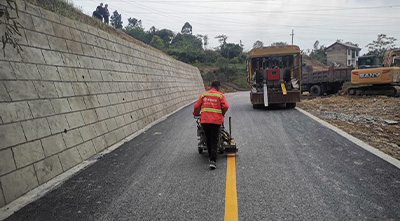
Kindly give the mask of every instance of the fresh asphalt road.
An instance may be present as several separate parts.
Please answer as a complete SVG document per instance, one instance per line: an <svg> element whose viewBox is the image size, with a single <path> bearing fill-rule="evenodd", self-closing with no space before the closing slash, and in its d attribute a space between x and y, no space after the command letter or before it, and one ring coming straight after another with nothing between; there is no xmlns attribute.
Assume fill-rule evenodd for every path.
<svg viewBox="0 0 400 221"><path fill-rule="evenodd" d="M237 199L239 220L400 220L400 169L386 162L356 145L295 109L286 109L282 107L254 110L249 100L249 91L225 95L231 106L226 117L232 116L232 134L240 149L236 157ZM225 212L225 191L227 158L225 154L219 156L216 170L210 170L207 163L208 159L206 154L200 155L197 150L196 123L192 116L193 104L174 114L82 171L56 189L12 215L8 220L223 220Z"/></svg>

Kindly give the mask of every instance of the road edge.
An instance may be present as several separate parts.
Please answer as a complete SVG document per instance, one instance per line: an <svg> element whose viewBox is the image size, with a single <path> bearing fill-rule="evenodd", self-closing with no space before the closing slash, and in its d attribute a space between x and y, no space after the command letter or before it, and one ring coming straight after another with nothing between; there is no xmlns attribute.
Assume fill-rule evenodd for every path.
<svg viewBox="0 0 400 221"><path fill-rule="evenodd" d="M98 153L63 173L57 176L43 184L33 189L0 209L0 220L4 220L9 217L13 214L27 205L39 199L44 196L49 192L60 187L64 183L71 178L76 174L82 170L90 166L101 159L101 158L115 150L121 146L125 143L130 141L149 129L155 125L165 120L170 116L187 107L188 107L198 100L196 99L172 112L151 123L140 130L136 132L117 143L103 150L102 152Z"/></svg>
<svg viewBox="0 0 400 221"><path fill-rule="evenodd" d="M325 121L300 108L296 107L295 109L306 115L326 127L334 131L340 135L344 137L350 141L382 159L396 167L400 169L400 161L374 147L355 137Z"/></svg>

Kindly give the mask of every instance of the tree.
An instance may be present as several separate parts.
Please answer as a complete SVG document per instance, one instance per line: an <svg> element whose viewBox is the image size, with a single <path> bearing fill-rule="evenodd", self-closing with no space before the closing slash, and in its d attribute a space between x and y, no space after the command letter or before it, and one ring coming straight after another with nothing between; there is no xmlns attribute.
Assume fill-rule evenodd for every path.
<svg viewBox="0 0 400 221"><path fill-rule="evenodd" d="M381 60L383 57L385 52L389 50L393 49L396 47L395 42L397 39L393 37L389 37L385 34L379 34L377 40L375 40L371 43L367 44L366 47L368 47L368 51L367 55L377 55L381 57Z"/></svg>
<svg viewBox="0 0 400 221"><path fill-rule="evenodd" d="M133 27L125 27L127 28L123 31L127 34L136 39L145 43L149 43L147 42L146 41L147 37L147 33L141 28L137 27L131 28Z"/></svg>
<svg viewBox="0 0 400 221"><path fill-rule="evenodd" d="M191 36L192 32L192 27L187 21L182 28L181 33L184 34L190 34Z"/></svg>
<svg viewBox="0 0 400 221"><path fill-rule="evenodd" d="M217 41L219 41L221 45L226 44L226 42L227 38L229 37L223 34L220 35L216 36L215 38L219 40Z"/></svg>
<svg viewBox="0 0 400 221"><path fill-rule="evenodd" d="M261 41L258 40L253 44L253 48L260 48L264 46L264 43Z"/></svg>
<svg viewBox="0 0 400 221"><path fill-rule="evenodd" d="M319 47L319 42L320 41L316 40L313 46L313 50L310 52L309 57L312 58L313 58L324 64L327 64L327 56L325 52L325 48L326 49L324 45L320 46Z"/></svg>
<svg viewBox="0 0 400 221"><path fill-rule="evenodd" d="M17 3L13 0L6 0L8 7L7 7L3 5L0 6L0 26L3 26L4 32L1 37L2 42L3 46L2 47L5 56L5 50L4 50L7 44L11 44L17 51L19 54L21 50L22 52L22 48L18 42L18 40L16 36L22 36L20 32L19 28L22 28L21 24L17 21L18 16L19 18L18 12L18 8ZM11 15L12 10L15 10L16 16L16 17ZM11 11L9 11L10 8Z"/></svg>
<svg viewBox="0 0 400 221"><path fill-rule="evenodd" d="M285 42L275 42L270 45L272 46L282 46L289 45Z"/></svg>
<svg viewBox="0 0 400 221"><path fill-rule="evenodd" d="M203 38L203 43L205 49L208 44L208 35L204 35Z"/></svg>
<svg viewBox="0 0 400 221"><path fill-rule="evenodd" d="M115 10L112 15L110 21L112 26L113 26L117 29L122 29L123 26L121 25L123 24L121 14L119 14L117 10Z"/></svg>
<svg viewBox="0 0 400 221"><path fill-rule="evenodd" d="M133 28L142 28L142 21L135 18L128 18L128 26L127 24L126 28L130 27Z"/></svg>
<svg viewBox="0 0 400 221"><path fill-rule="evenodd" d="M230 59L238 56L243 52L243 48L238 44L228 43L221 45L221 55L226 58Z"/></svg>
<svg viewBox="0 0 400 221"><path fill-rule="evenodd" d="M164 49L164 45L163 41L158 35L154 35L152 38L151 43L150 41L150 45L160 50Z"/></svg>

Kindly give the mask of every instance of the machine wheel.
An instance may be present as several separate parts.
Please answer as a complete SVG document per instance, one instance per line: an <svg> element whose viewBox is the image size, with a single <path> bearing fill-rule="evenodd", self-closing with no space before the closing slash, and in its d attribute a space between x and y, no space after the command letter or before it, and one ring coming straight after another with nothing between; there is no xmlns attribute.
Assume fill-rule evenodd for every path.
<svg viewBox="0 0 400 221"><path fill-rule="evenodd" d="M356 89L352 88L351 87L348 91L349 94L352 95L356 95Z"/></svg>
<svg viewBox="0 0 400 221"><path fill-rule="evenodd" d="M313 85L310 89L310 91L311 95L316 96L320 96L322 91L321 87L319 86L321 85Z"/></svg>
<svg viewBox="0 0 400 221"><path fill-rule="evenodd" d="M261 107L261 105L259 104L253 104L253 109L260 109Z"/></svg>
<svg viewBox="0 0 400 221"><path fill-rule="evenodd" d="M200 155L201 154L203 153L203 148L202 147L198 147L198 151Z"/></svg>

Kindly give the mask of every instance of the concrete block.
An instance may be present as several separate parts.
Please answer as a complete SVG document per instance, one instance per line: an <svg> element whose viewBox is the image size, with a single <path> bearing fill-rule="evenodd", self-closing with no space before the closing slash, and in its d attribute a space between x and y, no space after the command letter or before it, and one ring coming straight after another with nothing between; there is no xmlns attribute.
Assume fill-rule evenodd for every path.
<svg viewBox="0 0 400 221"><path fill-rule="evenodd" d="M70 104L71 110L74 111L81 110L85 110L86 108L86 107L83 97L70 97L72 98L68 98L68 100Z"/></svg>
<svg viewBox="0 0 400 221"><path fill-rule="evenodd" d="M86 83L82 82L73 82L72 85L75 95L79 96L82 95L88 95L89 93L88 87L87 87Z"/></svg>
<svg viewBox="0 0 400 221"><path fill-rule="evenodd" d="M83 68L90 69L95 68L94 64L93 66L92 58L84 56L78 56L79 62L81 67Z"/></svg>
<svg viewBox="0 0 400 221"><path fill-rule="evenodd" d="M98 35L96 33L97 31L98 30L90 26L88 26L89 31L90 29L89 33L85 33L84 36L86 40L87 44L94 45L98 45L97 41L98 37L97 37ZM96 32L91 32L94 31ZM92 34L89 34L90 33Z"/></svg>
<svg viewBox="0 0 400 221"><path fill-rule="evenodd" d="M52 51L42 50L42 53L45 60L46 64L52 65L63 66L64 64L63 58L60 52Z"/></svg>
<svg viewBox="0 0 400 221"><path fill-rule="evenodd" d="M38 119L27 121L22 122L21 124L23 128L23 130L28 141L37 139L50 135L51 133L47 120L43 118L39 119Z"/></svg>
<svg viewBox="0 0 400 221"><path fill-rule="evenodd" d="M67 119L68 123L71 129L72 128L76 128L84 125L84 121L81 112L75 112L73 113L69 113L65 115Z"/></svg>
<svg viewBox="0 0 400 221"><path fill-rule="evenodd" d="M65 171L82 162L82 159L77 149L75 147L67 150L66 150L58 155L62 166L64 171Z"/></svg>
<svg viewBox="0 0 400 221"><path fill-rule="evenodd" d="M0 61L0 80L7 79L16 79L16 75L12 67L10 62L6 61Z"/></svg>
<svg viewBox="0 0 400 221"><path fill-rule="evenodd" d="M118 128L118 126L116 122L115 118L111 118L106 120L105 121L105 122L107 126L108 131L110 131L114 130Z"/></svg>
<svg viewBox="0 0 400 221"><path fill-rule="evenodd" d="M3 82L0 82L0 101L11 101L11 97L9 95Z"/></svg>
<svg viewBox="0 0 400 221"><path fill-rule="evenodd" d="M43 34L55 35L53 27L52 22L49 21L35 16L32 16L32 20L34 24L35 30L38 32L45 33Z"/></svg>
<svg viewBox="0 0 400 221"><path fill-rule="evenodd" d="M62 166L58 156L53 156L49 158L47 158L39 162L34 164L34 166L37 176L40 185L48 181L63 172Z"/></svg>
<svg viewBox="0 0 400 221"><path fill-rule="evenodd" d="M87 81L91 81L91 79L89 73L87 69L75 69L75 71L77 78L78 81L82 81L86 82Z"/></svg>
<svg viewBox="0 0 400 221"><path fill-rule="evenodd" d="M79 129L75 129L62 134L67 148L69 148L78 144L82 143L83 141L82 137L80 133Z"/></svg>
<svg viewBox="0 0 400 221"><path fill-rule="evenodd" d="M117 109L119 115L126 113L124 104L120 104L116 105Z"/></svg>
<svg viewBox="0 0 400 221"><path fill-rule="evenodd" d="M89 141L87 142L82 144L78 146L77 147L78 150L83 160L85 160L89 158L95 154L96 154L96 151L92 142L93 141Z"/></svg>
<svg viewBox="0 0 400 221"><path fill-rule="evenodd" d="M99 47L94 47L94 52L95 50L96 57L102 58L106 58L106 53L104 49Z"/></svg>
<svg viewBox="0 0 400 221"><path fill-rule="evenodd" d="M33 165L15 171L0 178L0 180L2 187L6 203L9 203L22 195L27 192L38 186L38 182L36 177L35 172Z"/></svg>
<svg viewBox="0 0 400 221"><path fill-rule="evenodd" d="M72 38L74 41L81 42L86 42L86 39L85 41L83 34L82 36L82 32L76 29L72 29L70 30L71 32Z"/></svg>
<svg viewBox="0 0 400 221"><path fill-rule="evenodd" d="M42 8L40 9L42 17L47 19L53 22L59 23L61 22L60 19L59 15L50 11L46 10Z"/></svg>
<svg viewBox="0 0 400 221"><path fill-rule="evenodd" d="M86 56L96 56L94 48L94 46L82 43L81 45L83 53Z"/></svg>
<svg viewBox="0 0 400 221"><path fill-rule="evenodd" d="M76 28L75 23L75 21L66 17L62 16L60 16L61 25L62 24L68 26L72 28Z"/></svg>
<svg viewBox="0 0 400 221"><path fill-rule="evenodd" d="M67 99L53 99L52 98L51 103L56 114L64 113L72 111L71 110L69 103Z"/></svg>
<svg viewBox="0 0 400 221"><path fill-rule="evenodd" d="M102 93L110 93L112 91L111 88L110 84L106 82L99 82L99 85L101 89Z"/></svg>
<svg viewBox="0 0 400 221"><path fill-rule="evenodd" d="M66 40L62 38L50 36L48 36L50 48L53 50L59 51L68 52L68 48L66 42Z"/></svg>
<svg viewBox="0 0 400 221"><path fill-rule="evenodd" d="M106 69L105 67L102 59L94 58L92 58L92 61L94 68L99 69Z"/></svg>
<svg viewBox="0 0 400 221"><path fill-rule="evenodd" d="M105 137L103 136L99 136L101 137L98 137L92 140L94 147L96 151L96 152L100 152L106 148L107 148L107 144L105 140Z"/></svg>
<svg viewBox="0 0 400 221"><path fill-rule="evenodd" d="M33 30L34 28L33 20L31 16L31 15L28 14L21 11L19 11L19 18L17 20L21 25L24 29ZM24 5L23 7L25 7Z"/></svg>
<svg viewBox="0 0 400 221"><path fill-rule="evenodd" d="M25 32L28 42L29 46L34 47L46 49L50 49L49 41L48 40L47 35L33 31L25 30Z"/></svg>
<svg viewBox="0 0 400 221"><path fill-rule="evenodd" d="M66 118L64 115L55 115L57 116L47 117L48 124L49 122L50 129L52 134L54 134L65 131L65 130L69 130L70 128Z"/></svg>
<svg viewBox="0 0 400 221"><path fill-rule="evenodd" d="M126 125L124 124L126 124L123 116L119 116L115 117L115 119L117 123L118 127L122 127Z"/></svg>
<svg viewBox="0 0 400 221"><path fill-rule="evenodd" d="M88 108L94 108L99 107L99 104L96 96L94 95L90 95L88 96L84 96L84 100L87 107Z"/></svg>
<svg viewBox="0 0 400 221"><path fill-rule="evenodd" d="M16 167L11 149L9 148L0 151L0 176L1 176L12 171L16 169Z"/></svg>
<svg viewBox="0 0 400 221"><path fill-rule="evenodd" d="M113 130L112 132L110 132L104 135L105 137L105 141L106 139L107 146L111 146L117 142L117 138Z"/></svg>
<svg viewBox="0 0 400 221"><path fill-rule="evenodd" d="M21 53L19 54L18 55L17 50L12 47L12 45L8 44L7 45L2 51L2 53L0 53L0 60L15 61L20 61L22 60Z"/></svg>
<svg viewBox="0 0 400 221"><path fill-rule="evenodd" d="M101 71L101 74L104 81L108 81L109 82L113 81L112 76L110 71ZM107 63L109 62L105 61L105 64L108 68L109 63L110 63L112 62Z"/></svg>
<svg viewBox="0 0 400 221"><path fill-rule="evenodd" d="M45 156L48 157L57 153L59 153L66 149L66 147L62 134L58 134L45 138L41 139L41 141L43 148Z"/></svg>
<svg viewBox="0 0 400 221"><path fill-rule="evenodd" d="M130 125L126 125L128 126L125 126L122 128L126 136L127 137L133 134L133 133L132 129Z"/></svg>
<svg viewBox="0 0 400 221"><path fill-rule="evenodd" d="M69 52L75 54L83 54L83 50L81 44L81 43L75 41L67 40L66 41L67 47Z"/></svg>
<svg viewBox="0 0 400 221"><path fill-rule="evenodd" d="M78 56L73 54L66 53L62 53L62 55L65 65L71 67L81 67L80 63L78 59Z"/></svg>
<svg viewBox="0 0 400 221"><path fill-rule="evenodd" d="M2 119L3 123L7 123L25 120L30 119L34 118L33 117L27 102L13 102L11 103L0 103L0 118Z"/></svg>
<svg viewBox="0 0 400 221"><path fill-rule="evenodd" d="M12 66L17 79L34 80L40 80L41 78L38 70L36 65L21 63L12 63Z"/></svg>
<svg viewBox="0 0 400 221"><path fill-rule="evenodd" d="M70 28L64 25L58 24L53 24L53 26L55 33L56 36L62 38L68 39L72 39L72 34L71 36Z"/></svg>
<svg viewBox="0 0 400 221"><path fill-rule="evenodd" d="M98 119L98 118L96 113L94 109L90 109L92 110L81 111L83 118L86 125L89 124L93 123L99 120Z"/></svg>
<svg viewBox="0 0 400 221"><path fill-rule="evenodd" d="M130 124L130 126L132 130L133 133L137 132L139 130L139 126L137 122L134 122Z"/></svg>
<svg viewBox="0 0 400 221"><path fill-rule="evenodd" d="M37 70L38 70L42 80L55 81L59 81L61 80L57 67L53 66L43 65L37 65Z"/></svg>
<svg viewBox="0 0 400 221"><path fill-rule="evenodd" d="M119 100L117 94L113 93L114 94L108 94L109 100L111 104L116 104L121 102Z"/></svg>
<svg viewBox="0 0 400 221"><path fill-rule="evenodd" d="M99 94L98 96L97 94L97 99L101 107L102 106L106 106L110 105L110 103L109 98L107 94Z"/></svg>
<svg viewBox="0 0 400 221"><path fill-rule="evenodd" d="M58 71L63 82L64 81L77 81L76 75L75 73L75 69L72 68L58 67Z"/></svg>
<svg viewBox="0 0 400 221"><path fill-rule="evenodd" d="M94 124L94 125L96 133L98 136L102 135L108 132L107 126L105 122L106 121L101 121Z"/></svg>
<svg viewBox="0 0 400 221"><path fill-rule="evenodd" d="M24 47L23 50L24 50L23 53L20 53L22 60L25 63L30 62L28 63L44 64L45 62L41 49L30 47Z"/></svg>
<svg viewBox="0 0 400 221"><path fill-rule="evenodd" d="M89 70L90 79L93 81L103 81L103 76L101 72L102 71L96 70Z"/></svg>
<svg viewBox="0 0 400 221"><path fill-rule="evenodd" d="M79 129L81 134L84 141L87 141L92 139L96 137L97 135L95 129L93 125L87 125L89 126L85 126Z"/></svg>
<svg viewBox="0 0 400 221"><path fill-rule="evenodd" d="M31 81L5 81L4 83L8 92L8 93L13 101L24 100L32 99L36 99L39 97L34 85Z"/></svg>
<svg viewBox="0 0 400 221"><path fill-rule="evenodd" d="M85 24L77 21L75 21L75 24L76 30L81 31L83 31L81 32L82 36L84 34L83 32L88 32L88 25Z"/></svg>
<svg viewBox="0 0 400 221"><path fill-rule="evenodd" d="M116 106L108 106L108 109L107 109L110 116L110 117L114 117L118 115L118 111Z"/></svg>
<svg viewBox="0 0 400 221"><path fill-rule="evenodd" d="M98 83L96 82L88 82L86 83L90 94L98 94L102 93L101 89Z"/></svg>
<svg viewBox="0 0 400 221"><path fill-rule="evenodd" d="M44 99L49 98L58 98L58 94L54 84L54 82L42 81L35 81L34 84L40 98Z"/></svg>
<svg viewBox="0 0 400 221"><path fill-rule="evenodd" d="M99 120L102 120L106 119L110 117L108 111L107 112L107 107L104 107L100 108L96 108L95 110Z"/></svg>
<svg viewBox="0 0 400 221"><path fill-rule="evenodd" d="M0 188L0 208L4 207L6 204L5 198L2 190Z"/></svg>
<svg viewBox="0 0 400 221"><path fill-rule="evenodd" d="M31 142L16 146L16 147L12 148L13 154L14 152L14 157L16 164L17 168L20 168L45 158L42 146L40 141L33 141L35 142Z"/></svg>
<svg viewBox="0 0 400 221"><path fill-rule="evenodd" d="M49 116L55 114L55 112L51 104L50 100L35 100L31 101L28 101L29 106L33 116L35 118Z"/></svg>
<svg viewBox="0 0 400 221"><path fill-rule="evenodd" d="M66 97L75 96L74 91L71 83L55 82L54 83L58 96L61 97Z"/></svg>
<svg viewBox="0 0 400 221"><path fill-rule="evenodd" d="M1 139L0 145L0 149L3 149L26 141L26 139L24 135L23 129L20 123L11 123L13 124L0 125L0 141Z"/></svg>
<svg viewBox="0 0 400 221"><path fill-rule="evenodd" d="M115 129L115 134L117 139L117 143L118 142L124 139L127 135L126 135L124 130L122 129L124 128L120 128L116 130Z"/></svg>

